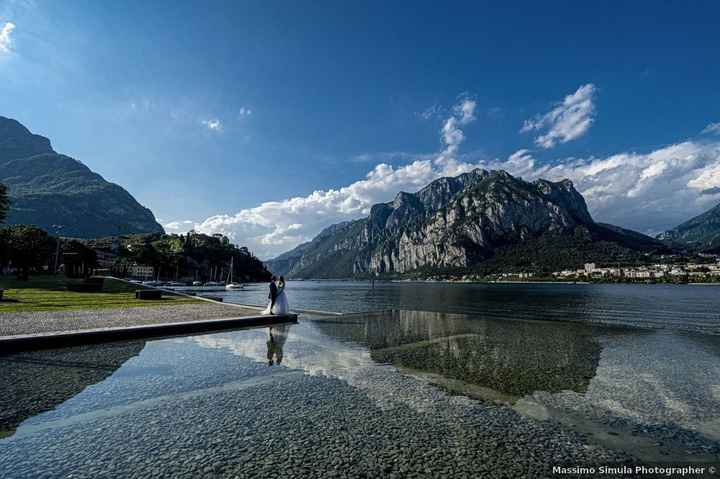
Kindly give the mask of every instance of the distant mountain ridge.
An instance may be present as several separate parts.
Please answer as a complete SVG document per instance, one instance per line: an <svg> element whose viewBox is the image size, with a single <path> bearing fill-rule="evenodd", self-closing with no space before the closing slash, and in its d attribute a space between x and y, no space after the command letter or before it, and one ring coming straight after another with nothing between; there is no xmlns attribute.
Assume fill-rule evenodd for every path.
<svg viewBox="0 0 720 479"><path fill-rule="evenodd" d="M673 246L682 247L702 252L720 253L720 203L709 210L681 224L674 228L659 235L657 238Z"/></svg>
<svg viewBox="0 0 720 479"><path fill-rule="evenodd" d="M405 275L416 273L442 271L464 271L535 270L548 271L581 265L585 261L615 261L637 258L648 252L668 250L666 246L653 238L614 226L595 223L588 211L584 199L569 180L554 182L543 180L526 182L505 172L476 169L468 173L436 180L416 193L400 192L393 201L374 205L368 218L331 226L312 240L265 263L276 273L298 278L334 278L381 274Z"/></svg>
<svg viewBox="0 0 720 479"><path fill-rule="evenodd" d="M8 186L10 191L11 206L7 224L34 224L54 234L82 238L89 238L122 234L165 232L151 211L141 205L123 188L106 180L79 161L53 151L49 139L32 133L25 127L15 120L0 116L0 182Z"/></svg>

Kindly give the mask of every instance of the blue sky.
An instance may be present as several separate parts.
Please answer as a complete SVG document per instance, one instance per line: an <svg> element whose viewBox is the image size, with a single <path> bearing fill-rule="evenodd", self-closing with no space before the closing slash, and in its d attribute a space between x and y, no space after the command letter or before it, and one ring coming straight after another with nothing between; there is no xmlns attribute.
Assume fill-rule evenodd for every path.
<svg viewBox="0 0 720 479"><path fill-rule="evenodd" d="M18 119L32 131L50 137L56 150L72 156L126 189L175 232L194 228L227 233L267 258L308 239L332 222L362 216L372 202L388 200L401 189L416 189L439 175L458 173L474 166L503 168L527 178L569 176L586 197L595 218L648 232L658 232L720 201L720 137L712 125L720 121L720 40L717 36L718 2L551 2L284 2L80 1L0 0L0 115Z"/></svg>

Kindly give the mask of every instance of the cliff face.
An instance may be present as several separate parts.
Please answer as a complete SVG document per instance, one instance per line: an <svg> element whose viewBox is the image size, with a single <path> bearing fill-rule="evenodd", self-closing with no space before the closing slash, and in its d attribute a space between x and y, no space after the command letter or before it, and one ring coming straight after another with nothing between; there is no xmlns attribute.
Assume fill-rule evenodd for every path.
<svg viewBox="0 0 720 479"><path fill-rule="evenodd" d="M55 152L47 138L33 134L17 121L0 116L0 182L9 187L11 206L7 220L7 224L34 224L54 234L85 238L123 234L164 232L162 226L158 224L150 210L142 206L124 189L117 184L111 183L79 161Z"/></svg>
<svg viewBox="0 0 720 479"><path fill-rule="evenodd" d="M479 169L456 177L438 179L415 194L400 192L392 202L374 205L368 218L332 227L313 240L279 257L288 276L309 278L349 276L382 273L403 274L421 270L467 270L494 256L499 249L544 237L581 237L584 242L617 242L620 248L628 249L624 234L595 223L588 212L584 199L574 188L570 181L552 182L540 179L530 184L503 171L487 171ZM645 246L654 248L658 243L644 236ZM272 270L276 263L272 260L267 263Z"/></svg>

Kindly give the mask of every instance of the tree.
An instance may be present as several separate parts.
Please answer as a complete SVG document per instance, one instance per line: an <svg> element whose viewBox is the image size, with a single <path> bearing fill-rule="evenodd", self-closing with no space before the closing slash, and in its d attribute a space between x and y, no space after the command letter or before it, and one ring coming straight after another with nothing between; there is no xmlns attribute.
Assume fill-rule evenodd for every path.
<svg viewBox="0 0 720 479"><path fill-rule="evenodd" d="M9 211L10 201L8 195L8 189L4 184L0 184L0 224L4 223L7 217L8 209Z"/></svg>
<svg viewBox="0 0 720 479"><path fill-rule="evenodd" d="M65 271L66 276L71 277L78 277L82 276L89 277L91 270L97 266L97 253L91 248L79 241L75 240L71 240L64 245L63 251L64 255Z"/></svg>
<svg viewBox="0 0 720 479"><path fill-rule="evenodd" d="M54 244L54 239L48 235L46 231L31 225L16 225L4 229L2 233L2 241L4 244L4 256L16 269L18 279L28 279L31 270L39 270L45 265L48 259L50 250Z"/></svg>

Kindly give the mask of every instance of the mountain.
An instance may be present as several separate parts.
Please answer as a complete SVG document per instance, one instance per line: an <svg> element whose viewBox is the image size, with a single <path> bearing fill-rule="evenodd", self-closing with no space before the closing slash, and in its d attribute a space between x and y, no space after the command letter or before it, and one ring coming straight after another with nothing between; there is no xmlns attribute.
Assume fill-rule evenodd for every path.
<svg viewBox="0 0 720 479"><path fill-rule="evenodd" d="M720 204L711 209L670 230L659 235L658 238L670 245L683 247L698 251L720 253Z"/></svg>
<svg viewBox="0 0 720 479"><path fill-rule="evenodd" d="M7 224L34 224L54 234L83 238L106 236L121 234L163 232L162 226L156 221L152 212L138 203L127 191L118 185L109 182L77 160L55 152L47 138L33 134L18 121L0 116L0 182L9 187L11 206L7 220Z"/></svg>
<svg viewBox="0 0 720 479"><path fill-rule="evenodd" d="M659 241L641 234L610 225L595 223L588 211L584 200L569 180L554 182L541 179L530 183L502 171L476 170L458 176L438 179L416 193L400 192L393 201L374 205L367 218L332 226L312 240L266 263L272 271L296 278L337 278L376 274L407 275L443 272L452 272L549 271L580 266L586 262L642 261L646 253L667 251L667 247Z"/></svg>
<svg viewBox="0 0 720 479"><path fill-rule="evenodd" d="M325 240L331 240L335 234L342 231L351 222L343 222L329 226L320 232L312 241L304 243L287 252L280 255L270 260L265 262L266 267L278 276L287 275L292 271L295 266L302 263L305 252L314 249L317 245Z"/></svg>

